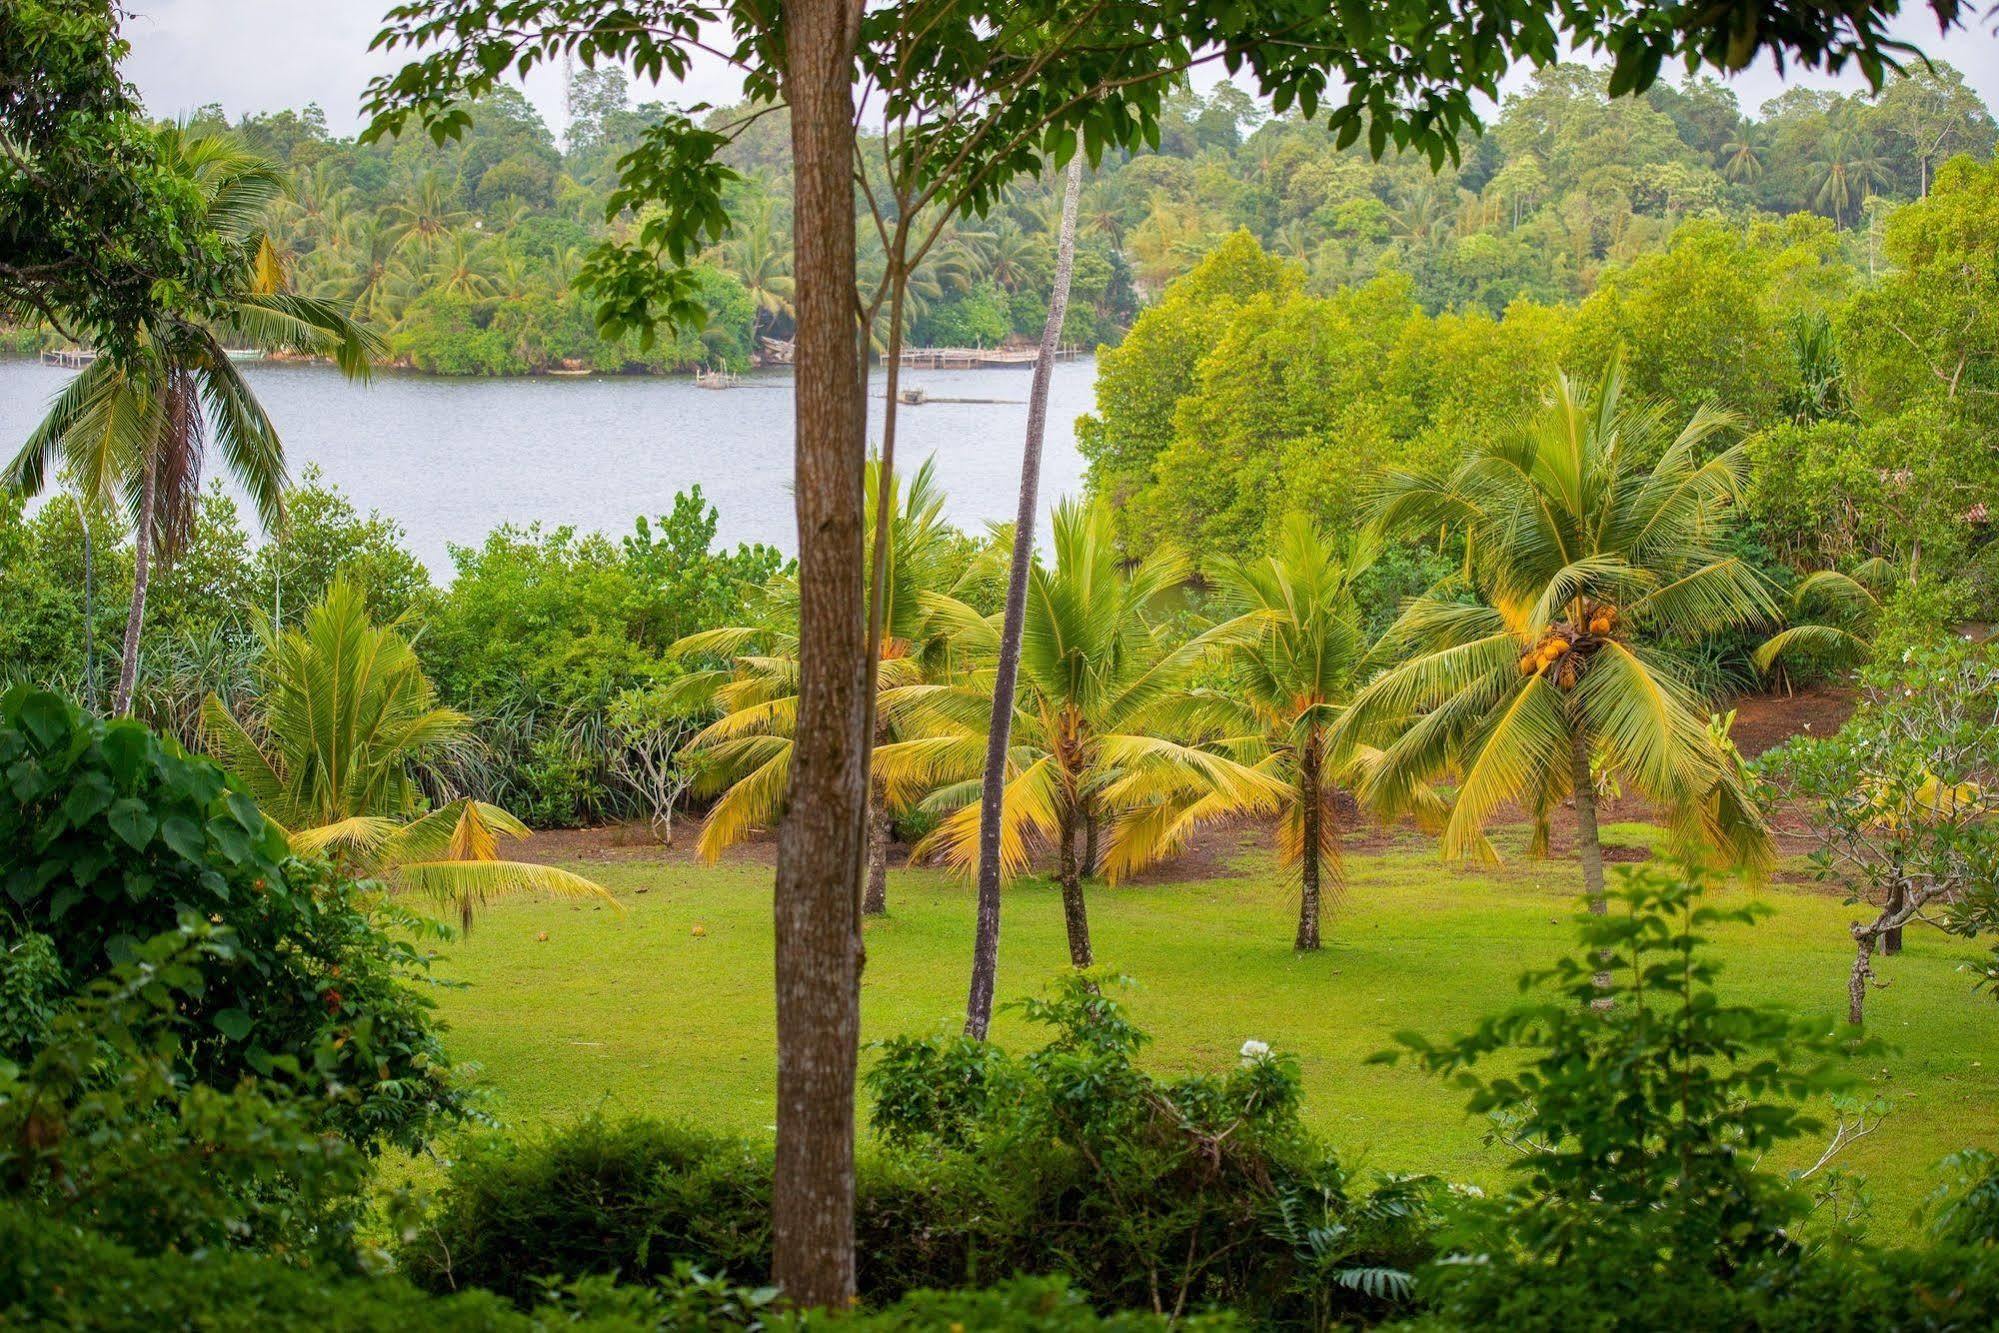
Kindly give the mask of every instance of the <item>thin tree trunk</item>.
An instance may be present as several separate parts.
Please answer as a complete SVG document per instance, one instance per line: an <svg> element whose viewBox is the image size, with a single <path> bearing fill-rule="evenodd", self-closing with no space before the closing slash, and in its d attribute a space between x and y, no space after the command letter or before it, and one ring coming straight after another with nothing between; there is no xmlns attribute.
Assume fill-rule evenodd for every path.
<svg viewBox="0 0 1999 1333"><path fill-rule="evenodd" d="M883 916L887 915L886 894L887 855L892 831L892 821L885 803L878 790L871 800L869 828L867 874L862 913L867 916Z"/></svg>
<svg viewBox="0 0 1999 1333"><path fill-rule="evenodd" d="M1577 846L1590 913L1603 916L1607 912L1603 858L1598 826L1595 787L1591 769L1589 740L1585 732L1578 727L1572 739L1574 798L1577 817Z"/></svg>
<svg viewBox="0 0 1999 1333"><path fill-rule="evenodd" d="M1871 958L1875 943L1875 936L1870 929L1855 928L1856 958L1849 977L1848 988L1849 1009L1848 1022L1857 1028L1864 1022L1864 1003L1867 987L1873 978Z"/></svg>
<svg viewBox="0 0 1999 1333"><path fill-rule="evenodd" d="M1054 284L1031 389L1020 486L982 784L975 949L967 1003L966 1034L981 1041L987 1037L995 995L1000 924L1001 839L1002 806L1030 567L1050 380L1067 308L1074 260L1077 204L1080 188L1081 156L1071 160L1065 184Z"/></svg>
<svg viewBox="0 0 1999 1333"><path fill-rule="evenodd" d="M1597 819L1597 806L1594 777L1591 769L1589 740L1585 730L1578 725L1572 737L1574 795L1577 817L1577 845L1590 914L1602 916L1607 913L1603 859ZM1592 1002L1596 1008L1607 1008L1613 1003L1609 995L1613 980L1608 968L1612 956L1606 951L1598 956L1606 968L1593 974L1593 983L1605 996Z"/></svg>
<svg viewBox="0 0 1999 1333"><path fill-rule="evenodd" d="M133 706L146 599L150 573L154 526L157 506L157 463L149 455L142 476L140 504L134 533L135 556L133 588L123 644L119 679L113 701L112 714L119 717L130 716Z"/></svg>
<svg viewBox="0 0 1999 1333"><path fill-rule="evenodd" d="M1077 818L1074 811L1064 811L1061 822L1058 873L1062 894L1066 932L1072 964L1080 970L1094 965L1085 901L1081 884L1075 844Z"/></svg>
<svg viewBox="0 0 1999 1333"><path fill-rule="evenodd" d="M88 513L80 493L75 498L80 524L84 566L84 583L83 654L85 707L94 714L98 707L97 676L94 627L94 585L93 542Z"/></svg>
<svg viewBox="0 0 1999 1333"><path fill-rule="evenodd" d="M780 834L774 901L777 1041L777 1134L773 1195L773 1280L799 1306L847 1308L855 1296L854 1149L863 824L868 800L866 711L873 652L866 640L863 479L866 415L864 368L856 335L852 72L859 8L848 0L785 0L786 92L791 109L797 286L795 485L799 562L799 686L790 798Z"/></svg>
<svg viewBox="0 0 1999 1333"><path fill-rule="evenodd" d="M1098 874L1099 858L1100 820L1093 811L1087 809L1083 815L1083 831L1084 837L1081 876L1086 879L1094 878Z"/></svg>
<svg viewBox="0 0 1999 1333"><path fill-rule="evenodd" d="M1315 744L1307 744L1300 757L1300 781L1299 798L1302 802L1301 897L1300 916L1293 949L1300 952L1318 951L1321 947L1320 923L1321 907L1321 845L1323 812L1319 759Z"/></svg>
<svg viewBox="0 0 1999 1333"><path fill-rule="evenodd" d="M1901 867L1897 865L1885 906L1884 915L1900 914L1907 904L1907 886L1901 875ZM1897 956L1903 951L1903 927L1898 924L1887 928L1880 936L1881 951L1884 956Z"/></svg>

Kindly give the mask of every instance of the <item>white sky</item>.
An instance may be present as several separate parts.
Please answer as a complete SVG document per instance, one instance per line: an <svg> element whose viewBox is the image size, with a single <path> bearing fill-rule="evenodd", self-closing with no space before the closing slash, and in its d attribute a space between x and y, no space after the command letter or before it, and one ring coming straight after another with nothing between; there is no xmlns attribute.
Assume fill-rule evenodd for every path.
<svg viewBox="0 0 1999 1333"><path fill-rule="evenodd" d="M367 80L402 63L403 54L371 53L367 49L391 0L130 0L131 16L125 29L134 51L126 68L154 116L174 116L216 101L233 117L319 102L334 133L351 134L360 125L359 98ZM1999 43L1988 19L1976 20L1973 28L1940 40L1926 6L1914 2L1891 26L1896 35L1959 68L1989 106L1999 109ZM1791 83L1858 88L1864 83L1855 71L1835 80L1818 75L1786 79L1764 66L1730 80L1745 110L1751 112ZM688 84L659 92L635 88L635 97L683 102L733 101L739 87L730 71L716 61L699 66ZM557 134L565 125L560 68L538 70L525 89Z"/></svg>

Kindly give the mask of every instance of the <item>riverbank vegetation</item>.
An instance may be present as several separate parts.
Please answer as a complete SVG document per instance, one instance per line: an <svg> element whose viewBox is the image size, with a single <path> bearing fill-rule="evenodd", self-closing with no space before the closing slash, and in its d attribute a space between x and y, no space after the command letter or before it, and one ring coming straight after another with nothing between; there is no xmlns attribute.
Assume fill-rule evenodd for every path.
<svg viewBox="0 0 1999 1333"><path fill-rule="evenodd" d="M1989 156L1999 125L1959 72L1943 62L1893 77L1878 97L1798 88L1753 109L1712 78L1656 85L1640 98L1610 99L1606 71L1579 64L1543 69L1444 170L1415 153L1372 158L1365 143L1337 149L1323 128L1295 115L1274 115L1231 84L1169 98L1152 149L1109 156L1086 176L1067 343L1115 344L1140 310L1238 230L1298 267L1302 289L1318 296L1399 274L1408 302L1431 314L1480 310L1496 317L1519 300L1552 307L1589 297L1609 274L1668 249L1689 220L1725 218L1735 229L1791 216L1824 219L1831 235L1820 247L1871 273L1894 262L1883 253L1887 223L1898 205L1927 196L1940 165L1958 153ZM627 211L605 220L619 161L667 109L633 99L625 72L609 67L572 74L570 121L559 138L521 94L504 87L477 102L462 136L441 146L416 135L366 145L332 130L318 106L229 116L213 105L191 113L190 130L228 132L287 175L292 193L271 220L279 255L299 292L336 303L390 341L394 363L440 374L493 375L561 370L662 371L710 363L739 370L793 333L789 151L780 117L757 117L722 155L743 179L729 187L730 232L693 266L704 321L650 346L599 337L588 300L572 288L594 243L640 223ZM1053 178L1015 184L986 215L956 222L913 276L908 305L910 346L986 346L1038 337L1045 314L1061 185ZM710 128L736 127L755 107L708 112ZM882 266L872 227L862 227L864 274ZM7 336L7 345L31 351L43 338L32 330Z"/></svg>
<svg viewBox="0 0 1999 1333"><path fill-rule="evenodd" d="M413 63L371 86L369 143L415 119L450 156L514 74L559 55L684 75L694 46L732 40L748 96L789 107L800 561L713 546L717 516L695 490L624 538L502 527L436 585L387 522L285 467L228 370L222 333L341 331L350 371L373 353L340 305L295 296L290 261L260 228L280 176L256 162L210 174L180 145L222 140L147 124L119 76L121 8L93 0L0 7L0 312L87 334L102 355L76 383L124 386L21 455L10 492L68 482L33 514L12 494L0 518L0 1130L0 1323L251 1328L332 1309L352 1327L845 1328L1983 1328L1999 1292L1999 1215L1985 1042L1999 930L1999 669L1975 615L1988 608L1994 167L1948 141L1977 117L1947 86L1891 85L1879 11L1766 5L1755 28L1718 13L1472 6L865 6L807 0L707 17L619 0L413 0L384 20ZM1021 199L1006 186L1087 159L1131 171L1184 127L1235 163L1242 103L1166 95L1200 51L1309 114L1337 72L1353 96L1325 113L1334 141L1462 170L1478 92L1567 42L1611 55L1606 81L1550 67L1511 104L1512 227L1530 225L1531 120L1598 126L1636 188L1713 172L1745 192L1610 268L1548 298L1436 301L1420 273L1315 275L1238 229L1170 286L1114 355L1090 433L1096 493L1059 502L1043 559L1019 531L956 532L928 470L865 456L867 333L855 321L855 73L885 98L897 208L939 199L940 258ZM602 331L708 351L715 248L762 212L721 156L783 145L756 114L727 135L662 108L609 169L638 233L606 234L579 271ZM1836 115L1811 217L1782 209L1787 147L1722 116L1728 172L1688 155L1716 91L1698 83L1571 123L1551 109L1647 91L1668 61L1739 68L1766 53L1816 68L1858 63L1880 98L1777 106ZM607 1113L528 1130L496 1125L440 1020L438 951L454 942L502 1001L454 1007L521 1100L571 1098L612 1080L569 1077L610 1044L694 1124ZM662 835L686 792L711 804L697 856L656 848L602 874L499 855L527 826L619 815ZM1729 704L1753 687L1838 677L1861 663L1861 699L1835 731L1745 755ZM430 176L394 224L471 313L439 336L484 338L479 224ZM1916 189L1860 267L1849 228L1871 140L1914 95ZM200 489L204 415L272 530L253 554L225 492ZM931 319L956 299L910 280L902 225L877 258L892 311ZM1004 875L1010 961L1034 963L991 1040ZM110 716L101 715L105 593L128 629ZM1783 502L1819 468L1837 521L1810 525ZM1150 1019L1127 1000L1127 961L1175 988ZM510 199L535 184L518 153L476 173ZM775 895L755 853L712 863L776 825ZM1572 181L1561 215L1617 188L1616 174ZM1549 243L1509 284L1569 273ZM1140 883L1205 849L1208 878ZM1863 1156L1902 1217L1876 1223ZM1064 278L1051 301L1041 371L1061 334ZM863 1013L897 1020L865 1062ZM965 1009L929 998L970 972Z"/></svg>

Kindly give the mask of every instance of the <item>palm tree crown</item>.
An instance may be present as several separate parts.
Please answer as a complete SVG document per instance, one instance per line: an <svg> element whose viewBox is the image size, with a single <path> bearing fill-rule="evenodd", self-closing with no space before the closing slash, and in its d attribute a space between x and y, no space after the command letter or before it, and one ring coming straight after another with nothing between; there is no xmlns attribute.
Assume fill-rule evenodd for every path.
<svg viewBox="0 0 1999 1333"><path fill-rule="evenodd" d="M1770 619L1775 611L1763 580L1723 546L1724 521L1744 482L1748 460L1740 445L1703 455L1733 418L1705 408L1674 434L1660 405L1627 401L1615 361L1591 395L1564 377L1547 409L1514 434L1476 447L1449 477L1391 476L1379 516L1389 528L1460 531L1467 549L1463 576L1412 601L1385 639L1385 654L1407 655L1364 689L1339 725L1357 736L1393 736L1366 783L1368 796L1391 808L1415 804L1420 781L1453 772L1459 783L1443 836L1446 855L1491 854L1483 830L1503 802L1519 801L1533 814L1541 846L1552 811L1565 797L1575 799L1587 892L1600 907L1603 879L1595 826L1595 772L1611 774L1662 808L1678 834L1756 865L1769 858L1768 836L1732 765L1726 763L1671 643Z"/></svg>
<svg viewBox="0 0 1999 1333"><path fill-rule="evenodd" d="M1074 963L1088 967L1093 958L1079 882L1091 868L1077 857L1077 838L1100 820L1111 824L1111 867L1122 874L1143 864L1141 821L1150 812L1201 793L1229 812L1274 809L1280 792L1276 781L1218 753L1149 733L1148 722L1183 693L1193 670L1214 648L1252 630L1242 621L1230 621L1168 651L1153 620L1165 598L1182 584L1191 567L1177 551L1159 550L1128 571L1117 552L1108 507L1064 503L1052 518L1055 565L1030 570L1008 770L1001 806L1001 864L1009 876L1027 867L1031 841L1056 847ZM909 687L883 697L884 710L920 735L876 749L876 770L894 800L928 794L926 807L951 812L914 855L937 854L967 873L977 866L980 815L977 799L990 722L992 668L984 665L951 682ZM997 619L944 595L929 598L939 622L967 652L988 660L998 647Z"/></svg>
<svg viewBox="0 0 1999 1333"><path fill-rule="evenodd" d="M674 686L678 699L712 703L723 715L690 739L685 752L699 765L696 792L722 792L705 825L697 849L709 861L756 829L774 825L787 801L798 683L797 636L790 628L739 626L703 631L678 641L669 651L678 658L723 657L726 665L690 673ZM885 700L901 689L922 682L941 667L951 648L933 629L928 595L955 589L968 572L960 543L943 518L944 497L935 480L934 463L928 460L905 482L890 477L891 530L882 639L877 652L878 689ZM870 897L883 886L888 816L884 794L877 789L870 857ZM869 462L865 482L867 508L872 512L883 480L879 460ZM872 526L863 556L872 571ZM787 584L779 601L787 603L796 591Z"/></svg>
<svg viewBox="0 0 1999 1333"><path fill-rule="evenodd" d="M435 691L398 627L371 625L362 591L338 579L297 629L280 631L260 616L259 705L252 716L240 718L212 693L203 704L201 730L205 746L241 780L267 816L284 828L296 852L340 856L357 872L455 904L467 926L474 904L502 894L529 890L610 899L599 885L567 871L499 859L497 836L525 837L529 830L505 810L473 799L453 799L427 812L418 776L468 740L469 719L437 704Z"/></svg>

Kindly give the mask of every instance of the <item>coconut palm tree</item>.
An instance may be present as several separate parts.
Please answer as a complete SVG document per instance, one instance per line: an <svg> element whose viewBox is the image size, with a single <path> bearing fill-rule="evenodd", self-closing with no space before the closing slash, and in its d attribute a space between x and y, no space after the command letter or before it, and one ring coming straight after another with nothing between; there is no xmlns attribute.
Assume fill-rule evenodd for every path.
<svg viewBox="0 0 1999 1333"><path fill-rule="evenodd" d="M428 280L435 290L476 300L491 296L496 292L495 277L498 268L492 247L482 237L462 228L441 237L432 248Z"/></svg>
<svg viewBox="0 0 1999 1333"><path fill-rule="evenodd" d="M682 754L697 765L696 794L720 794L707 819L696 850L709 862L755 830L774 825L787 800L798 682L797 637L792 630L749 626L712 629L680 639L668 652L678 658L724 657L727 666L691 673L674 685L676 700L712 703L723 715L690 739ZM890 479L891 528L883 634L877 656L878 690L884 700L944 669L951 649L933 630L925 595L959 587L964 569L955 535L943 519L944 496L935 483L934 462L927 460L905 484ZM877 782L873 789L865 911L885 913L886 860L891 819L886 790ZM865 481L868 512L873 512L882 478L879 462L869 462ZM884 708L877 738L890 739L895 729ZM872 527L866 540L868 565L872 569Z"/></svg>
<svg viewBox="0 0 1999 1333"><path fill-rule="evenodd" d="M1441 478L1394 473L1386 484L1379 518L1389 529L1460 532L1467 548L1464 574L1412 601L1384 638L1384 658L1399 661L1362 690L1334 728L1339 738L1392 737L1362 786L1369 803L1391 809L1415 804L1419 782L1452 773L1458 786L1442 838L1446 855L1492 854L1483 830L1501 804L1516 801L1534 815L1537 849L1545 847L1550 813L1566 797L1574 800L1584 887L1593 912L1603 912L1604 877L1597 821L1597 773L1641 793L1663 811L1677 836L1757 867L1770 858L1769 834L1709 731L1706 714L1668 644L1775 618L1764 581L1722 544L1727 516L1747 476L1748 459L1740 444L1703 456L1734 418L1704 407L1675 434L1661 406L1627 400L1619 362L1612 361L1592 394L1564 377L1546 408L1511 434L1474 447L1453 473Z"/></svg>
<svg viewBox="0 0 1999 1333"><path fill-rule="evenodd" d="M284 829L296 853L332 855L359 875L381 879L390 886L456 905L462 923L469 927L474 905L504 895L534 891L615 901L601 886L568 871L498 858L498 837L526 837L527 828L499 807L459 796L426 812L422 776L469 739L469 719L436 703L436 693L398 627L371 625L360 588L338 579L296 629L280 630L259 614L258 631L264 651L256 669L256 704L241 717L213 693L202 704L200 726L203 746L240 779L265 814Z"/></svg>
<svg viewBox="0 0 1999 1333"><path fill-rule="evenodd" d="M453 184L441 170L429 170L416 178L408 195L383 211L395 228L400 241L433 241L461 228L472 220L472 213L455 205Z"/></svg>
<svg viewBox="0 0 1999 1333"><path fill-rule="evenodd" d="M1354 581L1372 565L1378 548L1371 537L1356 538L1343 550L1303 513L1287 517L1272 555L1252 562L1222 561L1214 572L1221 603L1231 614L1260 624L1256 636L1233 642L1220 654L1226 672L1219 683L1190 691L1177 714L1186 730L1220 737L1215 747L1282 784L1277 832L1279 861L1301 874L1300 914L1293 946L1303 953L1321 948L1320 921L1324 891L1342 884L1341 791L1356 789L1381 753L1334 728L1371 665ZM1209 796L1165 803L1127 821L1127 834L1114 855L1149 860L1166 855L1221 812ZM1427 787L1416 788L1416 805L1426 821L1435 819L1441 806Z"/></svg>
<svg viewBox="0 0 1999 1333"><path fill-rule="evenodd" d="M1219 754L1153 734L1151 718L1187 687L1191 673L1209 651L1251 630L1232 620L1169 650L1151 620L1191 571L1183 555L1161 548L1127 571L1117 551L1109 507L1063 503L1053 516L1054 567L1031 570L999 831L1000 868L1010 877L1027 868L1031 841L1054 846L1072 961L1080 969L1094 961L1081 880L1091 871L1097 826L1111 825L1111 865L1124 874L1144 864L1139 851L1122 849L1121 816L1192 795L1212 796L1218 814L1273 810L1282 794L1278 782ZM988 749L993 670L983 666L957 681L904 688L883 699L884 711L917 736L877 748L874 771L896 803L927 795L925 808L950 813L911 855L934 856L967 873L980 861L980 783ZM927 599L938 622L968 652L989 660L999 647L999 621L944 595Z"/></svg>
<svg viewBox="0 0 1999 1333"><path fill-rule="evenodd" d="M780 327L792 318L795 286L790 270L790 250L776 224L774 212L767 207L720 246L721 268L748 289L755 306L756 333L760 335Z"/></svg>
<svg viewBox="0 0 1999 1333"><path fill-rule="evenodd" d="M1749 185L1761 179L1764 173L1765 136L1757 122L1744 119L1719 151L1721 162L1721 174L1731 183Z"/></svg>
<svg viewBox="0 0 1999 1333"><path fill-rule="evenodd" d="M282 440L226 350L230 344L331 356L349 377L364 377L382 344L332 304L290 292L284 264L262 227L270 206L288 188L280 168L241 149L229 136L189 133L172 126L159 130L162 162L202 193L206 226L221 243L220 272L225 284L223 321L213 325L173 318L144 328L135 352L126 358L99 357L65 386L0 480L32 495L44 486L51 462L61 461L84 494L120 493L132 517L135 549L134 580L114 712L128 713L135 686L149 575L155 560L172 560L193 526L207 447L212 441L268 531L281 526L286 477Z"/></svg>
<svg viewBox="0 0 1999 1333"><path fill-rule="evenodd" d="M1812 202L1827 211L1835 222L1836 228L1843 227L1849 209L1857 209L1875 189L1891 179L1887 161L1879 152L1873 136L1865 130L1849 125L1839 125L1829 131L1817 155L1808 165L1812 191Z"/></svg>

